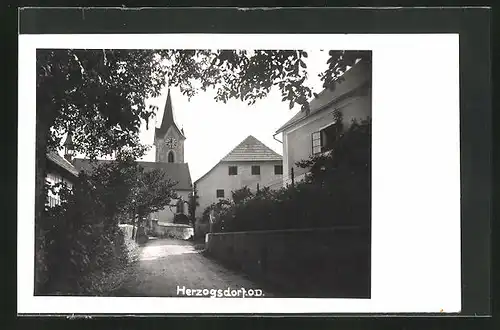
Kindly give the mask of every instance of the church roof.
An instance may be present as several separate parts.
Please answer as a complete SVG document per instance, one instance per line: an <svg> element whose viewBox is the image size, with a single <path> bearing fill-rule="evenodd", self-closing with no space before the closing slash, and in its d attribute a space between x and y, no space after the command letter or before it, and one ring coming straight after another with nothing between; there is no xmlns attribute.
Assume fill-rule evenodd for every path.
<svg viewBox="0 0 500 330"><path fill-rule="evenodd" d="M164 109L163 115L162 122L160 127L155 129L155 135L159 137L163 137L171 126L172 126L177 129L177 130L182 137L185 138L183 130L179 129L175 121L173 113L172 99L171 96L170 89L168 89L168 93Z"/></svg>
<svg viewBox="0 0 500 330"><path fill-rule="evenodd" d="M246 138L221 160L222 162L243 161L278 161L282 160L282 156L277 153L268 147L260 141L251 135Z"/></svg>
<svg viewBox="0 0 500 330"><path fill-rule="evenodd" d="M188 163L174 163L152 162L138 161L139 165L143 166L147 170L160 169L165 172L167 177L174 181L178 182L174 189L179 190L192 190L192 183ZM77 169L82 170L87 172L92 170L95 164L99 164L113 162L113 160L96 160L94 164L88 159L74 158L74 164Z"/></svg>
<svg viewBox="0 0 500 330"><path fill-rule="evenodd" d="M47 156L48 161L56 165L74 176L78 176L79 172L72 164L62 157L55 151L49 151L46 156Z"/></svg>

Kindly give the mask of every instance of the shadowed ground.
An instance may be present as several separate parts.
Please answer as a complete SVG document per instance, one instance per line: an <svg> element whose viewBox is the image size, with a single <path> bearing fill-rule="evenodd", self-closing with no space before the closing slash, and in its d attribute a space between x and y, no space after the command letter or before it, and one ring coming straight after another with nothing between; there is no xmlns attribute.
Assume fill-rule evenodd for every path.
<svg viewBox="0 0 500 330"><path fill-rule="evenodd" d="M229 287L236 290L243 288L247 290L252 289L261 289L261 287L250 280L243 274L228 269L203 256L202 250L198 249L190 242L166 238L151 240L141 248L140 259L133 272L119 289L112 293L112 296L145 296L168 297L178 297L178 287L189 289L220 289L225 290ZM269 292L264 292L264 296L271 296Z"/></svg>

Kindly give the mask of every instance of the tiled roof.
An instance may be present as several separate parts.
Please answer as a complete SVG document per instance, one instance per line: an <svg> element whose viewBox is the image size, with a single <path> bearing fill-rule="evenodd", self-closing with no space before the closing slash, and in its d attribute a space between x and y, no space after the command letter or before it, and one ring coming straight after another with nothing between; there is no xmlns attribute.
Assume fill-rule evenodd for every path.
<svg viewBox="0 0 500 330"><path fill-rule="evenodd" d="M282 156L277 153L265 145L257 139L251 135L245 139L221 160L222 162L243 161L276 161L282 160Z"/></svg>
<svg viewBox="0 0 500 330"><path fill-rule="evenodd" d="M335 90L325 89L309 102L310 111L308 115L304 111L300 111L277 130L276 134L312 115L326 108L331 104L341 100L343 97L348 95L355 90L364 85L371 80L371 70L369 64L363 61L360 61L342 75L344 81L336 83Z"/></svg>
<svg viewBox="0 0 500 330"><path fill-rule="evenodd" d="M79 172L72 164L62 157L55 151L49 151L47 154L47 159L52 163L63 169L69 173L75 176L78 176Z"/></svg>
<svg viewBox="0 0 500 330"><path fill-rule="evenodd" d="M223 162L244 161L282 161L282 156L278 154L258 140L254 137L250 135L245 139L220 161L201 177L195 181L195 184L199 182L204 178L211 172L220 164Z"/></svg>
<svg viewBox="0 0 500 330"><path fill-rule="evenodd" d="M177 124L175 122L173 111L172 101L171 96L170 89L169 89L164 109L161 126L160 127L155 129L155 135L161 137L163 137L171 126L172 126L177 129L177 130L182 137L185 138L183 130L178 128Z"/></svg>
<svg viewBox="0 0 500 330"><path fill-rule="evenodd" d="M146 170L161 169L165 171L167 177L174 181L178 182L174 188L178 190L192 190L192 183L190 175L189 167L187 163L173 163L153 162L149 162L139 161L138 163L146 169ZM111 162L114 160L96 160L97 163L91 163L91 161L87 159L76 158L74 161L75 167L81 170L89 171L93 168L94 164L101 163Z"/></svg>

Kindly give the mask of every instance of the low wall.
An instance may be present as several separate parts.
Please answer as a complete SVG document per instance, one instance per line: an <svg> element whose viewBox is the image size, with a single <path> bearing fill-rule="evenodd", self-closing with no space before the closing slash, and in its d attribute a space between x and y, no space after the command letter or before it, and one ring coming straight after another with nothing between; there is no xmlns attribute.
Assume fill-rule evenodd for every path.
<svg viewBox="0 0 500 330"><path fill-rule="evenodd" d="M209 223L203 223L199 221L196 221L195 226L195 233L197 237L205 237L206 233L210 232L209 231Z"/></svg>
<svg viewBox="0 0 500 330"><path fill-rule="evenodd" d="M326 229L261 231L224 233L208 233L206 237L206 250L207 254L227 265L242 270L255 279L271 285L288 297L320 297L343 298L370 298L371 263L370 230L357 228L329 228Z"/></svg>
<svg viewBox="0 0 500 330"><path fill-rule="evenodd" d="M158 237L168 237L186 240L190 239L194 235L194 231L192 226L182 224L164 223L159 223L156 221L152 221L152 235Z"/></svg>

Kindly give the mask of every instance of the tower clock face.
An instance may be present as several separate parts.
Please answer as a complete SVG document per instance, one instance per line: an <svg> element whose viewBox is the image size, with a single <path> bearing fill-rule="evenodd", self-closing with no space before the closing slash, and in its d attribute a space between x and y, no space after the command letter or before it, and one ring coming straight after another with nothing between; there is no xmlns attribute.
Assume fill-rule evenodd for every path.
<svg viewBox="0 0 500 330"><path fill-rule="evenodd" d="M177 146L177 141L176 139L172 137L168 137L167 139L166 137L165 144L170 149L178 147Z"/></svg>

